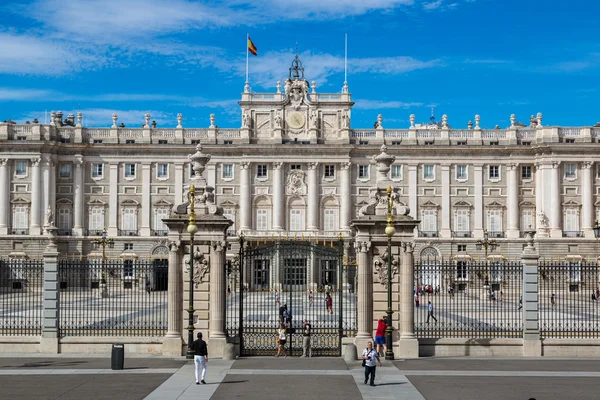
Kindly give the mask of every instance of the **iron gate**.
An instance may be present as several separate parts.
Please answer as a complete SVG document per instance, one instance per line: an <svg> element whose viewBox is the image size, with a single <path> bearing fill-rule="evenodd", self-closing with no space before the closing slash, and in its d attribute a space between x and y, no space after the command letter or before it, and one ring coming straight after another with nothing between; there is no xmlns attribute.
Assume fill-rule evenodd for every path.
<svg viewBox="0 0 600 400"><path fill-rule="evenodd" d="M228 289L226 325L227 334L231 337L239 337L241 356L274 355L277 347L276 338L281 319L280 307L286 305L291 314L290 320L286 321L287 341L286 347L289 355L301 355L303 343L303 320L308 320L312 327L311 344L312 356L341 356L341 337L356 335L356 266L343 265L343 240L277 240L269 242L246 242L240 237L240 254L231 274L237 273L237 279L229 279L230 285ZM327 308L327 296L331 297L332 309Z"/></svg>

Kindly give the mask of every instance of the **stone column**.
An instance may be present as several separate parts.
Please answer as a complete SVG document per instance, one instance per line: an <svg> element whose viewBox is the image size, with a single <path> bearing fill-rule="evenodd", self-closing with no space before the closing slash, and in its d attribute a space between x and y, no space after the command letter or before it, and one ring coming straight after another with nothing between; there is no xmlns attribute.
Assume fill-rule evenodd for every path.
<svg viewBox="0 0 600 400"><path fill-rule="evenodd" d="M170 246L168 272L168 330L163 342L163 355L181 356L183 344L182 335L183 318L182 314L183 310L183 281L181 260L180 253L180 241L172 240Z"/></svg>
<svg viewBox="0 0 600 400"><path fill-rule="evenodd" d="M73 187L74 195L74 217L73 234L77 236L84 236L84 208L85 210L84 201L84 172L83 155L75 155L73 162L75 167L74 174L74 183Z"/></svg>
<svg viewBox="0 0 600 400"><path fill-rule="evenodd" d="M52 182L51 177L52 161L49 155L45 155L47 156L43 156L42 169L42 183L41 187L42 191L41 214L40 219L42 227L44 226L45 220L46 211L48 207L51 203L51 184Z"/></svg>
<svg viewBox="0 0 600 400"><path fill-rule="evenodd" d="M109 198L109 224L107 232L108 236L114 237L119 235L118 221L118 214L119 210L118 203L118 163L114 163L109 165L109 183L110 187Z"/></svg>
<svg viewBox="0 0 600 400"><path fill-rule="evenodd" d="M151 235L151 231L150 224L152 209L151 204L151 164L147 163L142 163L142 188L141 221L140 236L147 237Z"/></svg>
<svg viewBox="0 0 600 400"><path fill-rule="evenodd" d="M43 304L43 321L42 336L40 344L41 353L52 353L57 354L59 351L59 332L58 328L60 295L58 265L58 257L59 255L57 245L54 243L55 237L51 235L50 242L43 253L44 271ZM57 234L53 230L52 235Z"/></svg>
<svg viewBox="0 0 600 400"><path fill-rule="evenodd" d="M307 211L308 223L307 230L312 231L317 231L320 229L319 222L319 216L320 212L319 205L319 190L318 173L319 163L313 162L308 163L308 200Z"/></svg>
<svg viewBox="0 0 600 400"><path fill-rule="evenodd" d="M542 222L543 216L547 217L547 211L545 210L544 195L544 179L545 171L544 167L542 163L538 161L535 165L535 189L536 211L535 209L536 226L537 232L536 237L548 237L547 228Z"/></svg>
<svg viewBox="0 0 600 400"><path fill-rule="evenodd" d="M419 355L419 344L414 332L413 286L414 268L414 258L413 254L414 248L414 244L409 242L402 242L402 250L400 278L400 326L399 349L398 356L404 358L417 358Z"/></svg>
<svg viewBox="0 0 600 400"><path fill-rule="evenodd" d="M49 183L49 195L46 207L44 208L48 209L48 204L56 220L57 217L56 206L56 171L58 163L56 158L52 158L48 160L49 176L50 178ZM44 209L43 220L45 224L46 212Z"/></svg>
<svg viewBox="0 0 600 400"><path fill-rule="evenodd" d="M352 219L352 206L351 171L350 169L351 163L345 162L340 164L340 230L350 230L350 222Z"/></svg>
<svg viewBox="0 0 600 400"><path fill-rule="evenodd" d="M417 178L417 164L409 164L408 169L409 167L409 202L410 216L416 219L418 213L417 200L418 190L417 183L418 185Z"/></svg>
<svg viewBox="0 0 600 400"><path fill-rule="evenodd" d="M593 228L595 217L594 213L593 192L593 162L587 161L581 162L581 170L582 180L581 189L582 211L581 225L585 238L595 238Z"/></svg>
<svg viewBox="0 0 600 400"><path fill-rule="evenodd" d="M225 326L226 287L225 267L224 263L225 259L224 254L227 244L223 241L217 240L211 242L210 273L210 328L209 339L220 338L225 338L224 330Z"/></svg>
<svg viewBox="0 0 600 400"><path fill-rule="evenodd" d="M248 230L252 229L252 217L251 213L252 209L251 198L251 163L247 162L240 162L240 230Z"/></svg>
<svg viewBox="0 0 600 400"><path fill-rule="evenodd" d="M551 212L550 221L551 237L559 238L562 237L561 220L561 212L562 208L560 196L560 173L559 175L560 166L560 162L552 162L550 181L551 189Z"/></svg>
<svg viewBox="0 0 600 400"><path fill-rule="evenodd" d="M32 158L31 161L32 170L31 179L31 210L30 235L41 235L41 230L40 222L41 214L41 201L42 195L40 181L40 166L41 158Z"/></svg>
<svg viewBox="0 0 600 400"><path fill-rule="evenodd" d="M357 339L368 340L372 338L373 304L372 300L373 296L373 274L370 255L371 247L371 241L356 239L355 246L358 262L358 296L357 303L358 311L358 326ZM367 343L356 343L358 348L363 348L362 345Z"/></svg>
<svg viewBox="0 0 600 400"><path fill-rule="evenodd" d="M283 189L283 162L273 162L273 230L285 230L285 220L284 215L285 209Z"/></svg>
<svg viewBox="0 0 600 400"><path fill-rule="evenodd" d="M483 238L483 165L474 165L474 225L473 232L474 236L479 238Z"/></svg>
<svg viewBox="0 0 600 400"><path fill-rule="evenodd" d="M451 238L452 234L451 233L450 220L451 216L450 193L450 164L442 164L441 167L442 189L442 196L441 215L442 213L440 236L443 238Z"/></svg>
<svg viewBox="0 0 600 400"><path fill-rule="evenodd" d="M518 164L511 163L507 165L507 218L508 216L506 235L507 233L507 238L517 238L520 236L519 227L519 204L518 200L519 196L518 189L519 191L518 178Z"/></svg>
<svg viewBox="0 0 600 400"><path fill-rule="evenodd" d="M527 233L527 246L525 247L521 256L521 260L523 267L523 308L522 312L523 324L523 356L542 357L542 344L540 339L539 318L539 283L538 266L539 254L534 246L533 237L534 232Z"/></svg>
<svg viewBox="0 0 600 400"><path fill-rule="evenodd" d="M175 205L188 201L183 199L183 180L184 168L183 164L174 164L175 172L175 187L174 189L175 201Z"/></svg>
<svg viewBox="0 0 600 400"><path fill-rule="evenodd" d="M7 235L9 226L10 194L10 189L8 159L3 157L0 161L0 235Z"/></svg>

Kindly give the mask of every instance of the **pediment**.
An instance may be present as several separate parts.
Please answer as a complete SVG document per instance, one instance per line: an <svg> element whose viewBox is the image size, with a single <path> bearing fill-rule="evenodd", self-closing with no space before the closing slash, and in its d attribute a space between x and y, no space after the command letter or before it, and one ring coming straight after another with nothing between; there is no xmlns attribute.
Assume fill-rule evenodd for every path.
<svg viewBox="0 0 600 400"><path fill-rule="evenodd" d="M422 203L421 208L439 208L440 206L436 203L430 200L427 200L423 205Z"/></svg>
<svg viewBox="0 0 600 400"><path fill-rule="evenodd" d="M536 207L535 204L529 201L521 201L523 202L519 203L519 206L523 208L534 208Z"/></svg>
<svg viewBox="0 0 600 400"><path fill-rule="evenodd" d="M11 204L30 204L32 203L28 200L22 197L17 197L11 201Z"/></svg>
<svg viewBox="0 0 600 400"><path fill-rule="evenodd" d="M488 208L503 208L506 207L502 204L496 201L492 201L485 206Z"/></svg>
<svg viewBox="0 0 600 400"><path fill-rule="evenodd" d="M135 201L137 200L130 199L126 199L122 201L121 201L120 205L123 206L135 207L139 206L139 202Z"/></svg>
<svg viewBox="0 0 600 400"><path fill-rule="evenodd" d="M161 199L157 201L152 205L159 207L168 207L172 206L172 203L164 199Z"/></svg>
<svg viewBox="0 0 600 400"><path fill-rule="evenodd" d="M237 204L234 202L228 199L220 203L219 204L220 207L227 208L237 207Z"/></svg>
<svg viewBox="0 0 600 400"><path fill-rule="evenodd" d="M453 203L454 208L455 207L460 207L467 208L465 207L471 208L472 206L472 204L468 202L463 200L460 200Z"/></svg>
<svg viewBox="0 0 600 400"><path fill-rule="evenodd" d="M580 204L572 199L562 203L562 206L565 207L570 207L572 208L577 207L581 207L581 204Z"/></svg>
<svg viewBox="0 0 600 400"><path fill-rule="evenodd" d="M106 205L106 203L98 199L93 199L86 203L90 206L105 207Z"/></svg>
<svg viewBox="0 0 600 400"><path fill-rule="evenodd" d="M72 205L73 203L70 199L62 198L61 198L56 201L57 206L58 205Z"/></svg>

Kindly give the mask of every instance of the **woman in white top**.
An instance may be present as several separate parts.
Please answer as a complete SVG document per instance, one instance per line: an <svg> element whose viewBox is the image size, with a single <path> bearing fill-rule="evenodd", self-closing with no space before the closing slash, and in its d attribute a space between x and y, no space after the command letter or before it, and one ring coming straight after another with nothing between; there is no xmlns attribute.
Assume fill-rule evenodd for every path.
<svg viewBox="0 0 600 400"><path fill-rule="evenodd" d="M370 386L375 386L374 382L377 362L381 368L382 365L379 355L373 348L373 344L370 340L367 344L367 348L363 351L362 356L363 361L364 359L365 371L365 375L364 384L367 384L370 375Z"/></svg>
<svg viewBox="0 0 600 400"><path fill-rule="evenodd" d="M287 357L287 353L285 348L286 340L286 330L285 325L281 324L279 329L278 332L278 348L277 352L276 357L279 357L280 353L283 351L284 356Z"/></svg>

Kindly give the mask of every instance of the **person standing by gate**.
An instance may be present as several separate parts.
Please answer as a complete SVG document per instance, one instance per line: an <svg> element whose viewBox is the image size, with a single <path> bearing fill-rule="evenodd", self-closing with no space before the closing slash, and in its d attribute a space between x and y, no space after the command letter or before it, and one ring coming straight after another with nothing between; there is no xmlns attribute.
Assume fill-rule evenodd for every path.
<svg viewBox="0 0 600 400"><path fill-rule="evenodd" d="M287 353L285 348L286 340L286 329L284 324L281 324L278 333L277 344L278 342L278 350L276 356L278 358L281 352L282 350L285 357L286 358L287 357Z"/></svg>
<svg viewBox="0 0 600 400"><path fill-rule="evenodd" d="M374 382L377 362L381 368L382 365L378 353L373 350L373 344L370 340L367 344L367 348L362 352L363 365L365 369L365 376L364 383L366 385L370 375L370 386L375 386Z"/></svg>
<svg viewBox="0 0 600 400"><path fill-rule="evenodd" d="M306 318L303 322L304 326L303 335L303 357L311 357L312 354L311 349L311 325Z"/></svg>
<svg viewBox="0 0 600 400"><path fill-rule="evenodd" d="M384 352L385 353L387 349L386 341L385 336L385 332L387 325L385 315L384 317L379 318L375 336L375 343L378 355L382 355L380 346L383 346Z"/></svg>
<svg viewBox="0 0 600 400"><path fill-rule="evenodd" d="M326 302L327 311L331 314L333 314L332 305L332 298L329 293L327 293L325 298Z"/></svg>
<svg viewBox="0 0 600 400"><path fill-rule="evenodd" d="M197 340L193 342L190 348L194 353L195 375L197 385L201 383L206 385L205 378L207 370L208 354L206 341L202 340L202 333L199 332L197 335ZM200 370L201 365L202 367L201 380L199 380Z"/></svg>
<svg viewBox="0 0 600 400"><path fill-rule="evenodd" d="M426 323L429 324L429 321L430 317L434 319L436 323L438 322L437 318L434 315L434 309L433 305L430 300L428 303L428 314Z"/></svg>

